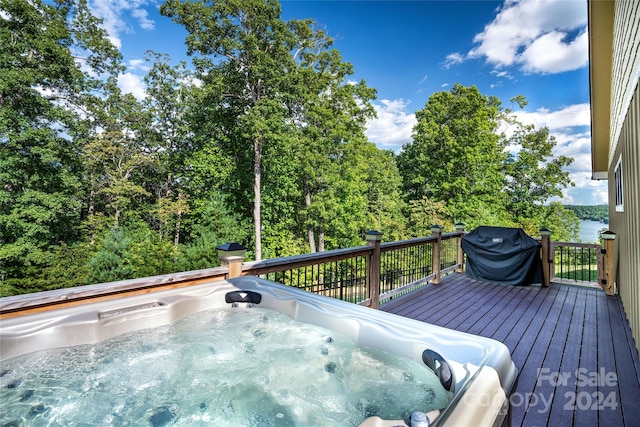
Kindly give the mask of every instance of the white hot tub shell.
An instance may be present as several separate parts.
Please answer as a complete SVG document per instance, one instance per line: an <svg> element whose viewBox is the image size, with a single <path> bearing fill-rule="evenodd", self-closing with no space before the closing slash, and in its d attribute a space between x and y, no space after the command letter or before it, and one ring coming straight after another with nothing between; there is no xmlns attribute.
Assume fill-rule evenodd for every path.
<svg viewBox="0 0 640 427"><path fill-rule="evenodd" d="M450 404L440 411L432 411L426 414L431 426L501 426L508 412L509 395L516 381L517 371L506 346L497 341L444 328L338 300L310 293L252 276L244 276L239 278L103 301L12 317L0 320L0 361L41 350L100 342L125 333L171 323L196 312L233 305L251 304L281 312L295 320L332 329L352 339L356 344L377 348L427 364L440 376L441 383L454 394ZM411 420L384 420L372 416L361 423L361 427L409 426Z"/></svg>

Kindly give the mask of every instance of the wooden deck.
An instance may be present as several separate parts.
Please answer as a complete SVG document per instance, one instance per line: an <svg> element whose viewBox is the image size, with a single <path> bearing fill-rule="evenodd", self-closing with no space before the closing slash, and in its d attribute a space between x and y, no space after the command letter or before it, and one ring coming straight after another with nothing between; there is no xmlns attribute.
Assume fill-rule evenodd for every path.
<svg viewBox="0 0 640 427"><path fill-rule="evenodd" d="M510 350L519 374L516 386L511 396L511 426L640 426L640 362L620 298L616 296L607 296L599 289L552 283L548 288L537 286L511 286L474 280L462 274L456 273L443 279L440 285L431 285L381 305L381 310L457 330L492 338L504 343Z"/></svg>

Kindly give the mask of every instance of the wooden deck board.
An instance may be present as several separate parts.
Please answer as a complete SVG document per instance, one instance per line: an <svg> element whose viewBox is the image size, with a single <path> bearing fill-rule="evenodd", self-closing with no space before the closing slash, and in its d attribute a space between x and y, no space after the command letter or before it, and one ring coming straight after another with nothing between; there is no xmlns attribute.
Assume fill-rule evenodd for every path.
<svg viewBox="0 0 640 427"><path fill-rule="evenodd" d="M529 359L537 359L544 358L544 355L538 353L539 349L547 348L552 335L547 328L544 327L548 320L556 321L560 308L559 302L562 298L556 298L555 292L549 292L536 312L529 324L529 330L524 331L520 340L512 353L512 358L517 365L526 366ZM526 425L522 423L529 410L529 402L532 402L534 389L538 380L538 369L525 369L520 374L518 380L518 387L523 395L522 404L514 405L512 412L512 423L519 425ZM531 410L536 411L539 404L541 403L537 402ZM531 399L526 398L531 395Z"/></svg>
<svg viewBox="0 0 640 427"><path fill-rule="evenodd" d="M577 426L586 425L595 425L598 421L598 411L589 410L591 402L597 391L597 387L590 385L589 382L581 381L585 377L581 373L590 373L598 371L597 358L597 350L598 346L597 337L598 322L597 315L597 298L587 298L586 305L586 310L584 318L583 335L579 365L580 372L575 374L578 385L574 403L575 409L575 422ZM571 398L565 403L571 406Z"/></svg>
<svg viewBox="0 0 640 427"><path fill-rule="evenodd" d="M500 337L506 337L511 330L513 329L514 323L509 320L515 317L532 302L535 297L535 294L523 288L512 287L517 290L517 291L513 298L503 307L498 307L500 312L495 317L495 321L492 321L491 316L486 316L490 319L487 325L478 333L480 335L497 339Z"/></svg>
<svg viewBox="0 0 640 427"><path fill-rule="evenodd" d="M536 288L526 293L527 297L522 299L515 308L513 315L510 319L502 324L495 333L489 337L496 339L504 343L513 351L517 343L516 339L522 336L527 327L527 322L532 319L542 301L540 298L536 298L539 291ZM518 318L518 323L513 320ZM508 340L509 336L512 339Z"/></svg>
<svg viewBox="0 0 640 427"><path fill-rule="evenodd" d="M611 329L613 325L608 305L606 300L599 300L597 305L598 327L597 338L598 336L598 368L604 372L616 372L615 351L613 340L613 333ZM603 406L609 396L614 396L616 392L620 392L618 385L622 383L616 378L610 380L605 376L598 381L595 403ZM619 426L624 424L622 413L618 411L608 412L606 416L600 417L600 426ZM640 399L640 395L636 394L637 398Z"/></svg>
<svg viewBox="0 0 640 427"><path fill-rule="evenodd" d="M572 313L572 305L575 300L575 292L569 292L564 295L564 299L560 296L555 300L552 310L545 320L541 331L535 344L536 349L547 346L548 350L544 357L543 367L550 372L559 372L563 353ZM534 379L534 385L522 425L547 425L549 414L549 406L553 401L553 397L556 391L556 382L542 380L539 373Z"/></svg>
<svg viewBox="0 0 640 427"><path fill-rule="evenodd" d="M607 297L601 290L553 283L548 289L537 286L517 287L478 281L458 273L445 277L440 285L427 285L419 290L381 305L382 310L438 325L495 339L506 344L520 373L512 395L511 422L513 426L638 426L640 418L640 362L619 297Z"/></svg>
<svg viewBox="0 0 640 427"><path fill-rule="evenodd" d="M484 295L482 298L474 299L472 306L468 310L473 308L473 312L467 317L461 317L452 311L453 321L449 323L449 327L468 332L472 332L471 329L482 329L486 324L495 321L490 318L494 316L487 316L487 313L492 312L496 312L496 308L504 305L505 298L507 298L511 289L504 287L504 289L499 290L493 297L489 294Z"/></svg>
<svg viewBox="0 0 640 427"><path fill-rule="evenodd" d="M580 347L582 342L582 338L587 295L584 289L577 289L575 299L562 355L562 359L560 367L557 372L565 372L570 373L575 370L579 364L580 356ZM568 426L572 425L574 416L574 411L566 407L567 403L567 397L576 393L576 379L575 375L571 375L561 381L557 381L550 412L549 417L557 426ZM550 385L550 380L543 383Z"/></svg>
<svg viewBox="0 0 640 427"><path fill-rule="evenodd" d="M628 328L628 321L621 310L619 305L615 305L611 302L607 301L609 308L615 358L615 363L618 370L617 380L620 393L620 399L616 402L620 404L625 425L640 425L640 383L633 378L634 372L637 376L637 367L639 363L637 354L633 350L629 348L627 337L615 332L620 329L624 329ZM635 366L627 368L631 363ZM621 371L621 366L625 369Z"/></svg>

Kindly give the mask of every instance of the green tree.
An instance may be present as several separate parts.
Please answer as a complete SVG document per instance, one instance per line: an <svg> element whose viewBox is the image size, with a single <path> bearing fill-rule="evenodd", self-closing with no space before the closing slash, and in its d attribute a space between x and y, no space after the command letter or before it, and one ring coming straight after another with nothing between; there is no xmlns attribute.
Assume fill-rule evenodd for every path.
<svg viewBox="0 0 640 427"><path fill-rule="evenodd" d="M118 227L114 227L106 233L106 234L100 245L99 249L87 264L87 269L88 273L85 279L85 284L101 283L134 278L131 266L130 247L132 242L131 238L126 236L122 228Z"/></svg>
<svg viewBox="0 0 640 427"><path fill-rule="evenodd" d="M312 196L311 203L306 206L307 221L306 222L307 230L315 230L318 241L318 250L323 251L326 246L331 249L335 248L352 246L356 240L361 240L361 232L367 218L367 208L368 204L366 196L367 186L363 169L366 165L360 155L360 150L366 142L359 140L353 140L340 145L330 166L319 176L322 187L317 189Z"/></svg>
<svg viewBox="0 0 640 427"><path fill-rule="evenodd" d="M608 205L565 205L564 207L573 211L579 219L584 220L600 221L604 223L608 222L609 216L609 210Z"/></svg>
<svg viewBox="0 0 640 427"><path fill-rule="evenodd" d="M43 259L36 264L27 266L22 270L20 277L12 277L0 282L0 297L78 286L83 285L87 272L85 268L88 261L93 254L94 248L82 242L76 242L69 245L63 243L59 245L50 247L48 251L43 254Z"/></svg>
<svg viewBox="0 0 640 427"><path fill-rule="evenodd" d="M183 271L213 267L219 264L216 247L224 243L237 242L249 247L247 243L250 237L250 231L251 227L246 224L241 217L231 211L224 195L217 192L210 192L207 198L194 199L194 208L185 218L185 229L190 237L190 242L186 244L180 244L177 260L178 269Z"/></svg>
<svg viewBox="0 0 640 427"><path fill-rule="evenodd" d="M409 228L412 233L412 237L421 237L431 235L431 229L432 225L440 225L444 231L449 231L453 228L453 224L447 217L446 205L444 201L434 202L425 196L420 199L416 199L409 202Z"/></svg>
<svg viewBox="0 0 640 427"><path fill-rule="evenodd" d="M176 249L180 240L183 216L190 211L187 172L189 168L187 160L194 151L193 138L188 119L189 109L193 106L192 100L193 77L183 61L175 66L171 66L169 56L148 51L146 58L151 67L145 78L147 98L142 103L151 116L147 139L148 151L153 153L156 158L154 165L154 173L158 178L152 182L152 190L156 205L151 211L157 221L161 236L165 234L171 235Z"/></svg>
<svg viewBox="0 0 640 427"><path fill-rule="evenodd" d="M150 168L156 160L155 153L150 151L146 135L150 122L149 114L131 94L123 94L115 84L111 84L109 96L94 105L96 116L95 128L90 139L83 148L82 158L90 191L88 215L92 216L100 206L102 212L113 219L112 227L119 225L121 215L125 209L137 210L136 202L141 203L142 199L151 197L146 180L147 176L144 172Z"/></svg>
<svg viewBox="0 0 640 427"><path fill-rule="evenodd" d="M82 182L82 168L79 157L83 137L86 136L86 116L82 115L102 85L96 76L118 72L120 56L89 11L84 0L58 0L54 2L45 2L38 0L0 0L0 275L20 277L26 267L44 262L48 248L57 243L77 239L84 198Z"/></svg>
<svg viewBox="0 0 640 427"><path fill-rule="evenodd" d="M152 228L144 221L139 220L137 221L130 221L127 227L126 236L131 239L127 250L128 262L131 273L131 277L143 277L171 273L176 271L177 249L173 244L171 240L163 239L162 234Z"/></svg>
<svg viewBox="0 0 640 427"><path fill-rule="evenodd" d="M223 108L224 112L215 118L227 118L230 122L219 121L216 125L221 126L220 133L226 135L233 151L241 151L245 158L239 165L244 168L250 164L253 180L253 212L256 258L260 260L262 253L262 218L261 214L262 166L262 156L265 145L278 138L285 112L281 96L287 71L296 67L290 54L295 40L287 25L280 20L280 7L277 2L256 0L233 0L218 2L182 2L178 0L168 0L161 8L161 12L186 28L189 33L186 40L189 54L198 53L205 57L198 63L204 83L213 89L219 89L211 94L218 100L212 104L214 109Z"/></svg>
<svg viewBox="0 0 640 427"><path fill-rule="evenodd" d="M539 212L552 197L561 197L563 188L574 184L569 177L569 173L564 169L572 163L574 159L564 156L553 157L553 149L556 144L555 138L549 134L549 129L545 127L539 129L529 126L518 124L516 130L509 139L509 144L513 150L506 159L504 165L504 171L506 178L506 186L505 190L507 198L505 207L512 217L514 223L522 225L539 216Z"/></svg>
<svg viewBox="0 0 640 427"><path fill-rule="evenodd" d="M353 85L346 80L352 73L351 65L343 62L335 50L330 50L314 58L318 65L306 64L312 67L309 78L303 79L307 83L299 99L303 100L298 109L304 112L299 118L301 139L304 143L300 152L301 164L300 176L305 202L305 225L311 251L323 251L327 230L339 231L341 227L333 219L342 217L345 222L349 219L363 218L366 208L365 172L369 159L362 155L362 151L371 152L364 136L365 121L375 115L369 102L376 94L363 82Z"/></svg>
<svg viewBox="0 0 640 427"><path fill-rule="evenodd" d="M416 112L417 124L414 129L412 142L404 145L397 159L398 168L403 178L403 187L408 201L427 198L434 202L445 201L449 221L472 220L477 212L502 208L501 194L504 184L502 165L504 157L504 143L497 132L501 116L501 104L498 98L483 96L475 86L465 87L456 83L450 91L439 92L432 95L423 109Z"/></svg>
<svg viewBox="0 0 640 427"><path fill-rule="evenodd" d="M397 158L398 167L403 178L404 190L410 206L410 221L413 226L424 230L426 217L438 218L444 223L465 222L470 229L483 225L519 227L534 236L544 224L566 224L571 234L573 218L557 206L548 204L552 198L562 196L562 190L572 184L566 169L574 160L565 156L554 156L555 140L547 128L538 129L518 122L510 109L503 110L500 101L493 97L485 97L474 87L466 87L456 84L451 90L434 94L428 101L425 109L417 112L418 123L415 128L413 142L404 146ZM505 123L515 128L509 137L499 133L498 125ZM522 108L527 104L523 96L518 96L510 100Z"/></svg>
<svg viewBox="0 0 640 427"><path fill-rule="evenodd" d="M333 41L323 32L315 29L311 20L282 21L280 4L276 1L247 0L229 0L211 3L170 1L161 7L161 12L186 28L188 53L202 55L194 61L203 85L198 94L202 108L194 114L194 124L199 144L216 156L212 161L231 166L226 182L216 187L234 193L238 212L246 212L245 199L253 200L252 212L256 260L262 257L262 234L264 229L290 239L292 228L265 222L265 218L292 221L291 205L281 202L288 199L292 203L301 190L307 201L319 187L320 174L330 174L332 159L328 158L340 151L340 143L362 135L365 120L373 110L367 103L374 93L362 82L353 86L346 80L353 72L350 64L344 62L337 51L328 49ZM287 162L292 152L310 156L310 171ZM320 214L323 209L316 210L316 217L307 213L306 227L322 227ZM307 174L306 187L299 188L291 178L297 172ZM263 205L263 196L275 204L267 208ZM286 193L287 197L279 197L277 193ZM320 228L312 233L323 234ZM317 200L309 203L323 204Z"/></svg>
<svg viewBox="0 0 640 427"><path fill-rule="evenodd" d="M551 230L551 236L553 241L575 242L579 240L580 221L573 211L564 208L560 202L552 202L543 207L541 214L538 218L537 222L528 230L524 229L531 235L537 235L540 228L545 227Z"/></svg>
<svg viewBox="0 0 640 427"><path fill-rule="evenodd" d="M402 180L395 163L394 155L391 151L378 149L374 144L368 143L358 150L359 155L363 158L362 162L365 176L367 206L367 220L364 225L364 230L374 229L383 233L383 238L388 241L400 240L409 237L406 220L404 216L405 205L402 198Z"/></svg>

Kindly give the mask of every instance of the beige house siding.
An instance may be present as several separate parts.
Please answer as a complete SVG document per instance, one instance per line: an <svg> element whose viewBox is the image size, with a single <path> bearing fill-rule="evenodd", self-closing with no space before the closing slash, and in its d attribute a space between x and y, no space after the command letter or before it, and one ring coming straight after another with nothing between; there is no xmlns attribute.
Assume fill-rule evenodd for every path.
<svg viewBox="0 0 640 427"><path fill-rule="evenodd" d="M634 0L620 0L615 2L613 46L613 57L611 91L610 139L609 164L617 162L616 153L627 111L640 74L640 1Z"/></svg>
<svg viewBox="0 0 640 427"><path fill-rule="evenodd" d="M618 273L617 280L619 292L626 312L637 348L640 342L640 86L636 77L635 85L616 144L616 149L612 154L608 174L609 208L610 230L616 233L618 256ZM616 189L615 168L620 162L622 166L622 194L623 200L622 211L616 210ZM640 29L640 24L635 28Z"/></svg>

